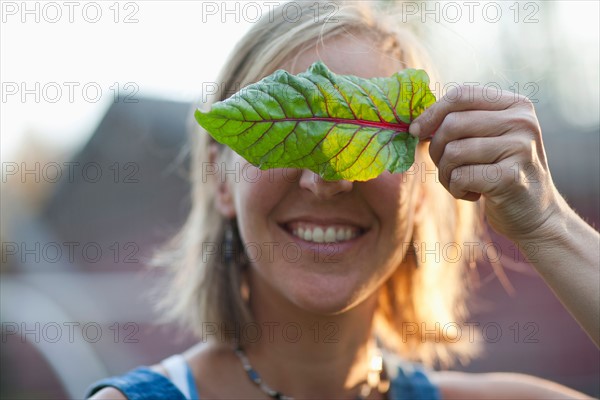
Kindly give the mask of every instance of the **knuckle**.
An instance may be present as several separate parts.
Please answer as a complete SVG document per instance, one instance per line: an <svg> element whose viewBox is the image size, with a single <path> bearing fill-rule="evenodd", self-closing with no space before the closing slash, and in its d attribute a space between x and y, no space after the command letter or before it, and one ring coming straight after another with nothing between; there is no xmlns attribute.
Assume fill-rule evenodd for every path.
<svg viewBox="0 0 600 400"><path fill-rule="evenodd" d="M524 105L524 106L528 103L532 104L531 103L531 102L527 97L522 94L509 91L506 92L507 97L513 99L514 104Z"/></svg>
<svg viewBox="0 0 600 400"><path fill-rule="evenodd" d="M423 110L423 111L418 117L418 119L419 123L424 124L426 125L430 123L433 118L433 112L432 107L430 107Z"/></svg>
<svg viewBox="0 0 600 400"><path fill-rule="evenodd" d="M537 122L536 112L535 105L532 100L527 97L523 95L518 95L517 98L517 103L520 109L524 110L526 112Z"/></svg>
<svg viewBox="0 0 600 400"><path fill-rule="evenodd" d="M505 190L509 190L512 194L516 196L520 196L525 193L526 193L528 189L528 185L526 181L521 174L514 176L513 174L505 173L501 178L500 185Z"/></svg>
<svg viewBox="0 0 600 400"><path fill-rule="evenodd" d="M445 161L449 163L460 159L463 151L463 142L459 140L455 140L448 143L445 148L443 157Z"/></svg>
<svg viewBox="0 0 600 400"><path fill-rule="evenodd" d="M533 149L533 140L523 135L515 136L512 146L516 153L521 154L531 154L531 153Z"/></svg>
<svg viewBox="0 0 600 400"><path fill-rule="evenodd" d="M507 93L507 97L511 98L514 105L519 106L521 106L527 108L526 103L531 103L527 97L521 94L512 92Z"/></svg>
<svg viewBox="0 0 600 400"><path fill-rule="evenodd" d="M505 187L506 187L514 183L515 183L515 176L507 171L508 170L503 170L503 172L500 178L500 184Z"/></svg>
<svg viewBox="0 0 600 400"><path fill-rule="evenodd" d="M446 93L444 96L445 101L451 103L460 101L462 97L465 90L465 86L452 86Z"/></svg>
<svg viewBox="0 0 600 400"><path fill-rule="evenodd" d="M451 182L448 189L449 193L456 199L461 199L463 196L465 192L464 190L460 184L460 182Z"/></svg>
<svg viewBox="0 0 600 400"><path fill-rule="evenodd" d="M534 103L527 97L523 95L519 95L518 98L519 102L522 106L522 107L531 112L534 112L535 110Z"/></svg>
<svg viewBox="0 0 600 400"><path fill-rule="evenodd" d="M459 114L455 112L450 112L452 113L447 114L444 119L440 127L440 131L443 132L450 132L455 131L458 127L460 123L460 121Z"/></svg>
<svg viewBox="0 0 600 400"><path fill-rule="evenodd" d="M500 94L502 98L513 99L516 97L521 96L519 95L515 96L515 93L509 90L501 89L500 92Z"/></svg>
<svg viewBox="0 0 600 400"><path fill-rule="evenodd" d="M539 126L536 116L532 113L527 110L522 110L515 113L512 118L512 122L513 126L517 128L526 129L532 131L537 131Z"/></svg>
<svg viewBox="0 0 600 400"><path fill-rule="evenodd" d="M463 180L461 179L463 174L463 169L465 168L459 167L454 167L456 168L452 168L449 172L449 182L453 185L459 188L464 184Z"/></svg>

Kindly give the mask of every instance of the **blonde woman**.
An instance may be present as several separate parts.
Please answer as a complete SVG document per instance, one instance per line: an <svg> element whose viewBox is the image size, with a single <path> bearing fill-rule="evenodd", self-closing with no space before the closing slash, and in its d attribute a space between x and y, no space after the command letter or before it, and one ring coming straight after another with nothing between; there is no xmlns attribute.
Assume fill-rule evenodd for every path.
<svg viewBox="0 0 600 400"><path fill-rule="evenodd" d="M587 396L560 385L530 376L506 373L474 374L430 370L434 362L448 367L455 359L466 360L478 354L476 342L444 332L431 341L431 328L465 321L466 273L474 260L422 258L409 242L435 249L435 243L465 243L477 240L480 225L475 200L484 197L484 213L494 229L523 247L532 242L540 249L534 266L589 335L598 345L598 283L597 233L572 211L554 188L545 158L541 133L531 102L508 93L492 104L479 92L458 98L456 92L440 99L412 123L409 132L421 138L415 160L421 171L440 169L439 181L429 173L384 174L367 182L325 181L309 170L289 169L259 170L197 128L192 135L193 208L184 227L159 262L173 269L173 279L161 309L167 318L178 320L198 334L199 345L150 367L141 367L119 377L97 382L87 393L94 399L236 399L287 398L324 399L464 399L583 398ZM370 2L341 3L331 21L327 12L316 15L314 1L295 3L302 8L301 18L292 22L278 8L255 24L237 46L220 77L220 91L212 101L222 100L280 68L297 74L319 59L334 72L365 77L386 77L409 66L433 71L416 39L392 19L387 21ZM460 170L474 165L475 169L487 164L494 164L504 173L498 182L461 179ZM515 163L534 163L537 183L524 184L508 168ZM314 242L327 230L336 233L335 254ZM228 174L207 173L210 168L228 169ZM332 2L320 4L324 11Z"/></svg>

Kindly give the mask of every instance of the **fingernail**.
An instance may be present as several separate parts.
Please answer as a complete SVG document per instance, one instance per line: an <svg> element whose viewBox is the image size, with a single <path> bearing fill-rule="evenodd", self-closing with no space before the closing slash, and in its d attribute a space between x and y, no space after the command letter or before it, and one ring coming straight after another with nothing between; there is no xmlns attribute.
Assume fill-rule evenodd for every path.
<svg viewBox="0 0 600 400"><path fill-rule="evenodd" d="M419 138L420 128L419 124L417 123L411 123L409 127L409 133L413 136Z"/></svg>

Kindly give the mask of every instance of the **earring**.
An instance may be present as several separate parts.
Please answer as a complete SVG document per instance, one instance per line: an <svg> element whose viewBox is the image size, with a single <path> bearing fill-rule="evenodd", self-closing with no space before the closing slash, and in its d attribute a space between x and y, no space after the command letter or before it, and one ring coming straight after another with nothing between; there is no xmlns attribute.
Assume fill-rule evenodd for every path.
<svg viewBox="0 0 600 400"><path fill-rule="evenodd" d="M419 261L417 253L417 248L416 248L414 240L411 239L410 246L407 252L407 256L409 256L409 255L413 257L415 269L418 269L419 267Z"/></svg>
<svg viewBox="0 0 600 400"><path fill-rule="evenodd" d="M225 224L224 231L224 235L223 248L225 264L228 268L232 265L233 261L233 235L234 237L233 228L233 224L232 220L227 220Z"/></svg>

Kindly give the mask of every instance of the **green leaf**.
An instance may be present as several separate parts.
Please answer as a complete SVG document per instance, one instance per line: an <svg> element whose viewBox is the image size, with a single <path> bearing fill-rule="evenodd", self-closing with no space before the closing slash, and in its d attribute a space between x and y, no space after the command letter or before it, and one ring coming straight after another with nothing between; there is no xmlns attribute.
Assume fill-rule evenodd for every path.
<svg viewBox="0 0 600 400"><path fill-rule="evenodd" d="M365 181L376 177L386 170L392 173L405 172L414 162L414 154L418 139L408 134L408 126L424 109L435 102L435 97L429 89L429 77L424 70L406 69L388 78L365 79L348 75L335 75L320 61L313 64L306 72L294 76L281 69L256 83L248 86L224 101L215 103L209 112L196 110L195 119L217 141L230 147L249 162L261 169L278 168L298 168L311 170L326 180L340 180Z"/></svg>

